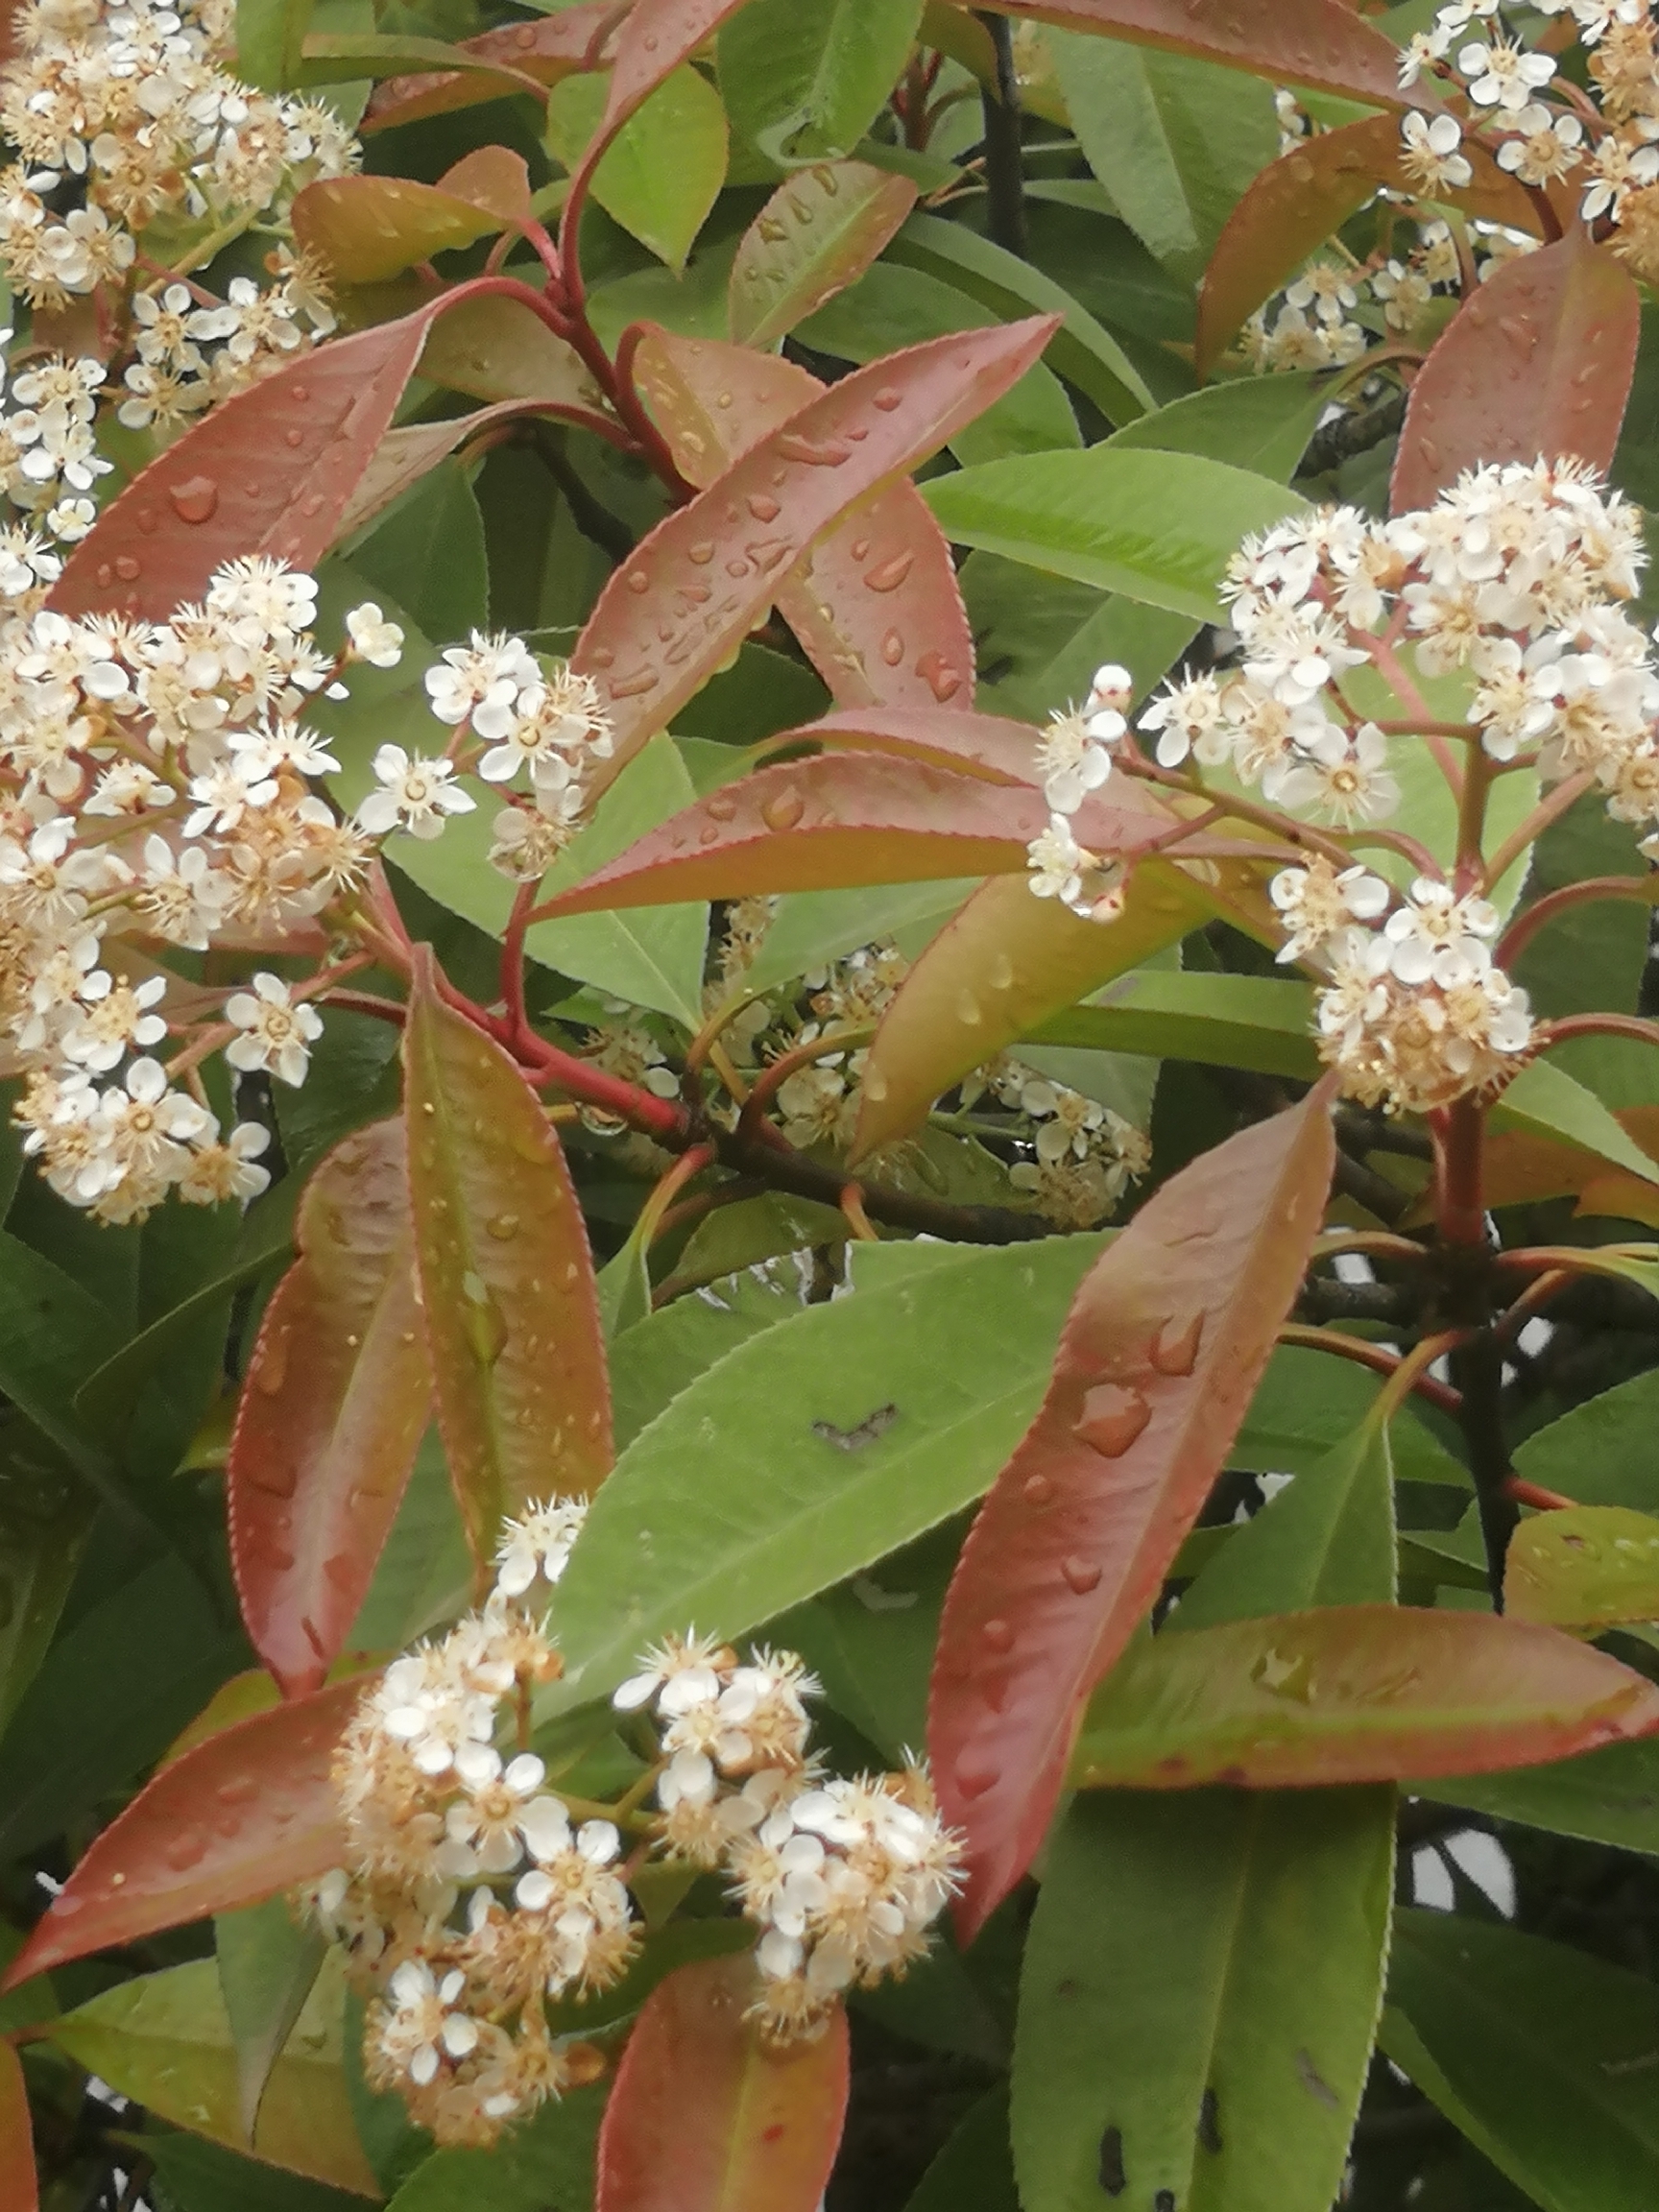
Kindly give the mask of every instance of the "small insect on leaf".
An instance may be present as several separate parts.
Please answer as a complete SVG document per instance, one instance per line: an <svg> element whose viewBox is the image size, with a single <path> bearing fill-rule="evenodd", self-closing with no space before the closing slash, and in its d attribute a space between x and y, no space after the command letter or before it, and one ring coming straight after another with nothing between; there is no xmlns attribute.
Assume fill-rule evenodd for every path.
<svg viewBox="0 0 1659 2212"><path fill-rule="evenodd" d="M843 1430L827 1421L814 1421L810 1426L813 1433L842 1452L854 1452L878 1439L899 1417L899 1407L892 1403L878 1407L854 1428Z"/></svg>

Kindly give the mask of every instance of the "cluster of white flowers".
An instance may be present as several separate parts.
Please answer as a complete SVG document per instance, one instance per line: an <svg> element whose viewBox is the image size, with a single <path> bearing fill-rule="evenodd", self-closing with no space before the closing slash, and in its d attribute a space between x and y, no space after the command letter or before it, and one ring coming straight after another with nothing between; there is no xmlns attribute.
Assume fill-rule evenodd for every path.
<svg viewBox="0 0 1659 2212"><path fill-rule="evenodd" d="M1649 0L1536 0L1536 12L1546 17L1573 16L1583 48L1594 108L1573 85L1564 90L1553 56L1529 48L1503 23L1499 0L1454 0L1404 49L1400 80L1407 85L1429 71L1466 105L1465 120L1495 153L1499 165L1534 189L1564 182L1576 191L1585 222L1609 221L1613 248L1644 276L1659 272L1659 43ZM1452 114L1429 120L1413 112L1404 122L1404 162L1430 192L1469 181L1468 159L1456 151L1460 125Z"/></svg>
<svg viewBox="0 0 1659 2212"><path fill-rule="evenodd" d="M985 1071L986 1086L1000 1103L1024 1117L1032 1131L1032 1157L1016 1163L1009 1175L1014 1188L1030 1195L1038 1211L1061 1229L1084 1229L1095 1225L1111 1213L1131 1184L1145 1176L1151 1165L1151 1147L1145 1135L1113 1109L1016 1061L1003 1059Z"/></svg>
<svg viewBox="0 0 1659 2212"><path fill-rule="evenodd" d="M441 1638L398 1658L359 1703L334 1759L348 1862L301 1893L296 1903L345 1949L350 1972L368 1993L364 2064L374 2086L397 2089L440 2142L488 2144L508 2125L601 2070L599 2054L549 2022L547 2005L608 1989L629 1967L644 1933L628 1889L629 1867L651 1852L731 1873L735 1897L758 1927L756 2016L779 2038L813 2033L845 1987L901 1970L926 1950L925 1931L952 1889L957 1846L940 1826L922 1772L847 1782L826 1778L808 1757L805 1697L816 1690L797 1657L760 1652L742 1665L733 1651L688 1635L646 1654L613 1703L646 1729L661 1813L573 1818L541 1759L524 1746L530 1690L560 1671L543 1610L586 1519L582 1501L554 1500L504 1524L495 1584L486 1603ZM495 1741L505 1720L517 1722L520 1749L505 1756ZM622 1822L642 1833L634 1861L622 1864Z"/></svg>
<svg viewBox="0 0 1659 2212"><path fill-rule="evenodd" d="M139 239L156 226L175 264L223 232L234 235L264 215L279 218L302 183L349 172L359 156L355 142L328 105L257 92L233 75L235 13L232 0L30 0L12 18L16 54L0 80L0 130L21 157L0 176L0 261L14 290L33 305L51 309L125 280L139 254Z"/></svg>
<svg viewBox="0 0 1659 2212"><path fill-rule="evenodd" d="M51 539L69 543L86 535L96 517L96 506L89 494L113 465L98 452L95 440L96 396L106 376L103 364L92 358L69 359L54 356L37 360L11 379L11 409L0 414L0 488L14 508L34 518ZM17 559L8 564L18 580L12 589L28 590L36 582L53 582L59 570L55 559L22 556L33 575L21 577ZM0 331L0 364L14 334L9 329ZM4 389L6 370L0 365L0 392Z"/></svg>
<svg viewBox="0 0 1659 2212"><path fill-rule="evenodd" d="M134 295L132 304L133 361L126 370L118 418L130 428L176 429L333 330L335 325L324 281L302 257L290 263L293 274L264 290L248 277L232 277L222 301L178 281Z"/></svg>
<svg viewBox="0 0 1659 2212"><path fill-rule="evenodd" d="M927 1932L956 1887L960 1843L942 1826L926 1771L913 1762L901 1773L847 1780L827 1776L809 1755L805 1702L819 1688L793 1654L757 1651L744 1664L733 1648L690 1633L653 1649L613 1696L618 1710L652 1714L658 1725L663 1765L657 1788L663 1849L696 1867L726 1869L740 1909L762 1930L756 1954L761 1985L754 2011L768 2033L782 2040L814 2034L844 1991L902 1971L927 1951Z"/></svg>

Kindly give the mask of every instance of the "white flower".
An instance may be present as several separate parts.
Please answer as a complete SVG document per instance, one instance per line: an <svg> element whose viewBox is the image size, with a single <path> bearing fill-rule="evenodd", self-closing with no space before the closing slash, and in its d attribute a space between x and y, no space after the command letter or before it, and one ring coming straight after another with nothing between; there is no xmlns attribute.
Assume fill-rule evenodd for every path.
<svg viewBox="0 0 1659 2212"><path fill-rule="evenodd" d="M528 1591L541 1574L550 1585L559 1582L589 1510L586 1499L553 1499L542 1504L530 1504L521 1516L505 1520L497 1551L496 1592L502 1597L518 1598Z"/></svg>
<svg viewBox="0 0 1659 2212"><path fill-rule="evenodd" d="M1490 963L1484 941L1496 933L1500 919L1495 907L1476 897L1456 898L1447 884L1421 877L1411 886L1410 900L1388 917L1382 932L1389 945L1389 971L1402 982L1415 986L1432 980L1446 987L1465 982L1485 971Z"/></svg>
<svg viewBox="0 0 1659 2212"><path fill-rule="evenodd" d="M366 796L357 806L357 817L364 829L378 836L400 826L422 841L439 837L449 815L472 811L476 803L454 780L454 767L447 759L409 756L401 747L389 743L377 748L373 766L382 788Z"/></svg>
<svg viewBox="0 0 1659 2212"><path fill-rule="evenodd" d="M1054 714L1036 749L1036 764L1047 804L1056 815L1075 814L1089 791L1099 788L1110 777L1112 764L1109 743L1122 736L1127 726L1116 710L1101 708L1087 721L1073 709Z"/></svg>
<svg viewBox="0 0 1659 2212"><path fill-rule="evenodd" d="M1445 188L1458 189L1471 183L1473 173L1469 160L1459 151L1462 131L1455 117L1443 113L1431 120L1415 109L1405 115L1402 125L1402 167L1412 181L1431 194Z"/></svg>
<svg viewBox="0 0 1659 2212"><path fill-rule="evenodd" d="M1541 185L1569 174L1578 164L1584 129L1576 115L1534 104L1527 106L1513 117L1514 127L1522 135L1506 139L1496 154L1499 165L1529 185Z"/></svg>
<svg viewBox="0 0 1659 2212"><path fill-rule="evenodd" d="M252 977L253 993L237 993L226 1002L226 1018L244 1033L226 1046L226 1057L231 1066L245 1071L268 1070L291 1087L302 1085L309 1067L309 1046L323 1032L323 1022L314 1009L303 1003L293 1003L288 985L267 971Z"/></svg>
<svg viewBox="0 0 1659 2212"><path fill-rule="evenodd" d="M1058 898L1071 905L1081 895L1083 873L1096 864L1096 856L1076 843L1065 815L1053 814L1048 829L1032 840L1028 848L1029 888L1039 898Z"/></svg>
<svg viewBox="0 0 1659 2212"><path fill-rule="evenodd" d="M399 626L384 617L378 604L368 601L349 611L346 617L346 627L354 657L379 668L393 668L401 660L405 635Z"/></svg>
<svg viewBox="0 0 1659 2212"><path fill-rule="evenodd" d="M1389 885L1358 863L1338 873L1323 855L1316 855L1306 868L1286 869L1274 877L1268 888L1272 902L1284 919L1288 934L1276 958L1283 963L1302 958L1353 923L1374 921L1387 910L1391 896Z"/></svg>
<svg viewBox="0 0 1659 2212"><path fill-rule="evenodd" d="M1546 55L1528 52L1500 36L1488 44L1471 43L1457 55L1457 68L1469 82L1469 96L1479 107L1501 106L1507 112L1518 112L1527 106L1536 90L1549 83L1555 73L1555 62Z"/></svg>

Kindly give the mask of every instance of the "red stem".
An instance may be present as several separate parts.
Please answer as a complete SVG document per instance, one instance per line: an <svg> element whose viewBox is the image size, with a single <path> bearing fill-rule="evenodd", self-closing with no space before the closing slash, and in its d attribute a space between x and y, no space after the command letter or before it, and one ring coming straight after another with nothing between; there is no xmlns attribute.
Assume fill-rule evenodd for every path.
<svg viewBox="0 0 1659 2212"><path fill-rule="evenodd" d="M1556 1045L1576 1037L1599 1035L1622 1036L1648 1046L1659 1046L1659 1022L1639 1018L1606 1013L1596 1013L1567 1017L1541 1026L1537 1034L1540 1048L1547 1050Z"/></svg>
<svg viewBox="0 0 1659 2212"><path fill-rule="evenodd" d="M1649 905L1659 902L1659 887L1651 878L1603 877L1568 884L1536 901L1519 915L1500 940L1494 956L1498 965L1508 970L1520 950L1543 927L1575 904L1597 900L1626 900Z"/></svg>
<svg viewBox="0 0 1659 2212"><path fill-rule="evenodd" d="M1280 1329L1277 1341L1285 1344L1325 1352L1365 1366L1385 1378L1391 1378L1402 1365L1401 1358L1382 1346L1331 1330L1292 1324ZM1460 1393L1425 1373L1413 1379L1411 1390L1455 1418L1461 1409Z"/></svg>
<svg viewBox="0 0 1659 2212"><path fill-rule="evenodd" d="M1449 1243L1483 1248L1487 1240L1483 1190L1484 1109L1473 1098L1465 1097L1429 1117L1435 1148L1435 1216L1442 1238Z"/></svg>

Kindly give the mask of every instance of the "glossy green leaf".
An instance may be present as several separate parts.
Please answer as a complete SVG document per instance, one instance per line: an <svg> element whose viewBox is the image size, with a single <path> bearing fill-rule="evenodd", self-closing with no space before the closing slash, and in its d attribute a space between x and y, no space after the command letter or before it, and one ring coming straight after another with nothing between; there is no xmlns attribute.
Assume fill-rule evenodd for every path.
<svg viewBox="0 0 1659 2212"><path fill-rule="evenodd" d="M702 1374L750 1337L799 1312L802 1303L796 1270L786 1262L709 1282L698 1292L677 1300L621 1332L610 1346L610 1366L617 1450L622 1450Z"/></svg>
<svg viewBox="0 0 1659 2212"><path fill-rule="evenodd" d="M1525 1479L1587 1505L1624 1506L1659 1514L1659 1466L1653 1455L1653 1434L1659 1416L1659 1371L1648 1371L1590 1399L1534 1431L1517 1446L1514 1468Z"/></svg>
<svg viewBox="0 0 1659 2212"><path fill-rule="evenodd" d="M591 195L612 218L672 269L681 271L725 180L728 155L728 123L718 95L696 69L683 64L656 87L611 139L591 175ZM547 107L547 131L551 148L569 169L576 169L606 115L612 83L608 73L569 76L554 88Z"/></svg>
<svg viewBox="0 0 1659 2212"><path fill-rule="evenodd" d="M1282 372L1266 376L1241 379L1183 396L1121 427L1106 443L1113 450L1150 449L1185 452L1217 460L1286 484L1296 472L1321 415L1332 404L1332 378L1317 372Z"/></svg>
<svg viewBox="0 0 1659 2212"><path fill-rule="evenodd" d="M855 160L817 163L782 183L744 234L733 267L730 291L730 330L734 341L757 347L773 344L854 281L880 252L915 204L916 188L909 180Z"/></svg>
<svg viewBox="0 0 1659 2212"><path fill-rule="evenodd" d="M1011 457L936 479L925 488L928 503L950 541L987 550L1044 570L1209 622L1224 619L1216 589L1241 539L1300 509L1301 499L1264 477L1198 455L1114 448L1108 444L1085 452Z"/></svg>
<svg viewBox="0 0 1659 2212"><path fill-rule="evenodd" d="M1496 1125L1567 1141L1599 1156L1648 1183L1659 1184L1659 1162L1643 1150L1592 1091L1548 1060L1536 1060L1525 1067L1501 1094L1495 1114Z"/></svg>
<svg viewBox="0 0 1659 2212"><path fill-rule="evenodd" d="M1317 1055L1311 1032L1312 995L1310 986L1295 980L1216 974L1169 974L1143 972L1127 975L1096 995L1096 1002L1071 1008L1038 1024L1030 1034L1040 1042L1249 1069L1306 1079L1317 1070Z"/></svg>
<svg viewBox="0 0 1659 2212"><path fill-rule="evenodd" d="M1659 2189L1659 2109L1652 2095L1653 2052L1659 2047L1659 1995L1650 1980L1516 1930L1424 1911L1401 1912L1381 2042L1389 2056L1543 2212L1601 2212L1651 2202Z"/></svg>
<svg viewBox="0 0 1659 2212"><path fill-rule="evenodd" d="M1613 1744L1543 1766L1507 1773L1448 1777L1407 1786L1413 1792L1498 1818L1625 1850L1659 1855L1659 1741L1650 1739Z"/></svg>
<svg viewBox="0 0 1659 2212"><path fill-rule="evenodd" d="M690 1624L733 1638L877 1560L969 1503L991 1480L1040 1403L1056 1329L1099 1242L1086 1236L1001 1249L950 1249L922 1283L902 1280L802 1311L735 1349L686 1387L628 1447L595 1503L560 1590L560 1638L566 1676L541 1695L545 1712L606 1694L628 1673L644 1644Z"/></svg>
<svg viewBox="0 0 1659 2212"><path fill-rule="evenodd" d="M363 2212L362 2197L232 2152L208 2138L181 2132L151 2131L143 2137L146 2155L153 2161L169 2206L180 2212Z"/></svg>
<svg viewBox="0 0 1659 2212"><path fill-rule="evenodd" d="M1505 1559L1505 1611L1517 1618L1595 1631L1616 1623L1659 1619L1659 1519L1622 1506L1581 1506L1531 1515L1514 1531Z"/></svg>
<svg viewBox="0 0 1659 2212"><path fill-rule="evenodd" d="M214 1936L220 1989L237 2056L240 2125L244 2141L253 2142L258 2114L273 2069L316 1982L326 1947L321 1930L301 1925L286 1899L276 1898L217 1917Z"/></svg>
<svg viewBox="0 0 1659 2212"><path fill-rule="evenodd" d="M1337 1452L1370 1415L1382 1382L1376 1374L1343 1358L1298 1346L1281 1346L1271 1356L1232 1450L1232 1464L1262 1473L1312 1475ZM1389 1424L1390 1453L1395 1479L1467 1486L1467 1472L1408 1409L1401 1409Z"/></svg>
<svg viewBox="0 0 1659 2212"><path fill-rule="evenodd" d="M351 285L380 283L440 252L459 250L504 228L499 215L437 186L399 177L354 175L313 181L295 197L293 219L297 242L318 255L338 282Z"/></svg>
<svg viewBox="0 0 1659 2212"><path fill-rule="evenodd" d="M902 74L922 15L922 0L753 0L721 29L718 51L721 84L737 132L772 161L781 166L851 155L887 103L894 83Z"/></svg>
<svg viewBox="0 0 1659 2212"><path fill-rule="evenodd" d="M589 2212L592 2200L596 2142L605 2091L596 2087L575 2091L546 2105L490 2149L446 2149L436 2152L414 2171L393 2197L387 2212L476 2212L483 2203L493 2212Z"/></svg>

